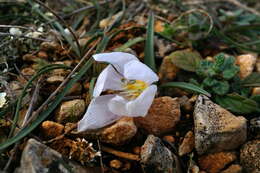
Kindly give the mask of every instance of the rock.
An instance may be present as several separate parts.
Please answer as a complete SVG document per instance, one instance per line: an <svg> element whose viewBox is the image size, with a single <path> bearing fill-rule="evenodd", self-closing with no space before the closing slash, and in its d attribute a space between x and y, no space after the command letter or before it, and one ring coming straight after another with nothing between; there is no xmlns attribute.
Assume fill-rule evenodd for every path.
<svg viewBox="0 0 260 173"><path fill-rule="evenodd" d="M250 132L251 132L253 137L256 138L260 138L260 116L255 118L254 118L250 120L250 126L249 124L250 128L249 126Z"/></svg>
<svg viewBox="0 0 260 173"><path fill-rule="evenodd" d="M250 141L243 145L240 151L240 162L243 167L244 168L246 172L255 173L259 173L260 171L260 140L252 140L254 141Z"/></svg>
<svg viewBox="0 0 260 173"><path fill-rule="evenodd" d="M61 124L51 121L44 121L41 125L41 130L45 138L50 139L50 138L54 138L62 134L64 130L64 126Z"/></svg>
<svg viewBox="0 0 260 173"><path fill-rule="evenodd" d="M223 171L220 172L222 173L242 173L242 167L240 165L236 164L232 164L232 165L228 167L228 168Z"/></svg>
<svg viewBox="0 0 260 173"><path fill-rule="evenodd" d="M254 87L252 90L252 95L260 95L260 87Z"/></svg>
<svg viewBox="0 0 260 173"><path fill-rule="evenodd" d="M47 82L51 84L55 84L63 82L65 78L64 76L58 76L54 75L56 76L51 76L46 79L46 83Z"/></svg>
<svg viewBox="0 0 260 173"><path fill-rule="evenodd" d="M211 154L204 156L203 156L198 159L199 167L204 170L208 173L217 173L221 171L225 166L237 159L235 153L231 152L221 152L217 153Z"/></svg>
<svg viewBox="0 0 260 173"><path fill-rule="evenodd" d="M174 166L174 165L178 165L176 162L176 157L168 148L164 146L159 138L152 135L149 135L141 149L141 161L140 161L144 170L144 172L151 173L167 173L178 172L179 168L175 167Z"/></svg>
<svg viewBox="0 0 260 173"><path fill-rule="evenodd" d="M149 110L147 115L144 117L138 117L134 119L136 124L139 128L145 129L149 134L160 135L161 135L174 129L175 125L179 122L181 114L180 110L180 106L177 98L173 98L165 96L166 97L161 97L154 99L154 100Z"/></svg>
<svg viewBox="0 0 260 173"><path fill-rule="evenodd" d="M36 62L36 60L38 57L32 54L26 54L21 58L25 61L34 62Z"/></svg>
<svg viewBox="0 0 260 173"><path fill-rule="evenodd" d="M25 67L27 68L23 68L21 71L21 73L25 76L31 76L35 74L36 72L33 68L29 67Z"/></svg>
<svg viewBox="0 0 260 173"><path fill-rule="evenodd" d="M158 74L161 82L166 82L171 81L175 78L177 73L179 70L179 69L176 65L175 66L172 62L170 57L168 56L166 56L163 60L159 70L159 73Z"/></svg>
<svg viewBox="0 0 260 173"><path fill-rule="evenodd" d="M55 120L59 123L73 122L77 122L81 117L81 115L85 112L85 108L86 108L84 100L80 99L76 99L72 100L63 102L62 103L59 107L55 114Z"/></svg>
<svg viewBox="0 0 260 173"><path fill-rule="evenodd" d="M123 164L120 160L114 159L115 160L111 160L109 165L111 165L109 166L116 169L120 169L123 165Z"/></svg>
<svg viewBox="0 0 260 173"><path fill-rule="evenodd" d="M115 123L103 129L100 136L100 139L102 142L117 145L121 145L125 143L131 139L136 134L137 130L137 128L132 117L124 117L120 119Z"/></svg>
<svg viewBox="0 0 260 173"><path fill-rule="evenodd" d="M258 55L250 53L252 54L244 54L239 56L238 55L236 59L236 63L240 68L240 73L239 71L240 78L244 78L251 74L252 73L256 63L257 56Z"/></svg>
<svg viewBox="0 0 260 173"><path fill-rule="evenodd" d="M67 159L63 159L61 154L43 144L42 144L34 139L29 139L24 149L22 154L20 168L15 171L18 173L38 173L44 172L42 173L52 172L67 173L72 172L76 173L89 172L87 169Z"/></svg>
<svg viewBox="0 0 260 173"><path fill-rule="evenodd" d="M48 57L48 56L46 52L44 51L39 51L37 55L39 58L46 59L47 61Z"/></svg>
<svg viewBox="0 0 260 173"><path fill-rule="evenodd" d="M186 154L191 152L193 149L195 144L194 143L194 135L192 131L188 131L190 132L187 132L180 146L179 147L179 155L182 156Z"/></svg>
<svg viewBox="0 0 260 173"><path fill-rule="evenodd" d="M211 101L207 96L199 95L196 102L194 111L195 137L195 147L198 153L199 154L203 154L209 152L217 152L234 149L246 141L247 133L247 128L246 119L241 116L237 117L228 111L216 104Z"/></svg>
<svg viewBox="0 0 260 173"><path fill-rule="evenodd" d="M258 58L256 64L256 71L259 72L260 72L260 58Z"/></svg>

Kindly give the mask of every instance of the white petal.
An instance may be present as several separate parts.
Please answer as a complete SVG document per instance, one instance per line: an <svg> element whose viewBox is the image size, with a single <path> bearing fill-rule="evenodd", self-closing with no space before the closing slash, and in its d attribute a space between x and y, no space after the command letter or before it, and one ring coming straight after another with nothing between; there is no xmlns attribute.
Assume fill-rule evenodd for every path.
<svg viewBox="0 0 260 173"><path fill-rule="evenodd" d="M116 90L121 90L122 88L122 84L121 80L123 77L117 72L115 70L112 66L113 65L108 65L100 74L98 78L93 92L93 96L96 97L100 95L102 91L109 90L107 89Z"/></svg>
<svg viewBox="0 0 260 173"><path fill-rule="evenodd" d="M139 61L136 61L135 60L128 62L124 67L124 77L128 79L135 79L144 81L149 84L150 84L159 80L159 79L156 73L155 73L147 66Z"/></svg>
<svg viewBox="0 0 260 173"><path fill-rule="evenodd" d="M144 116L146 115L152 103L155 96L157 90L157 86L155 85L151 85L145 90L134 100L129 101L118 95L110 100L108 104L109 110L114 113L121 116L132 116L130 117Z"/></svg>
<svg viewBox="0 0 260 173"><path fill-rule="evenodd" d="M135 60L139 61L138 58L131 54L122 52L114 52L110 53L105 53L97 54L93 55L93 56L96 61L105 62L112 64L122 75L124 71L124 65L130 61Z"/></svg>
<svg viewBox="0 0 260 173"><path fill-rule="evenodd" d="M113 99L114 95L103 95L105 96L100 96L98 97L93 99L90 104L87 111L84 116L83 119L80 120L78 124L78 130L79 132L87 130L91 130L104 127L105 126L112 123L120 118L120 117L116 115L109 111L108 106L108 102L112 97Z"/></svg>

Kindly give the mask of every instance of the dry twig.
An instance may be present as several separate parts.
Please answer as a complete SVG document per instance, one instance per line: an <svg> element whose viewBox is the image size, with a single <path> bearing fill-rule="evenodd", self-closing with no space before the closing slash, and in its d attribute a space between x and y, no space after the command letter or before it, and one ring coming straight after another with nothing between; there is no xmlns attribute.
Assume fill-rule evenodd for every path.
<svg viewBox="0 0 260 173"><path fill-rule="evenodd" d="M109 153L122 158L136 161L139 161L140 159L139 155L134 154L130 153L122 152L108 147L102 146L101 145L101 150L105 152Z"/></svg>

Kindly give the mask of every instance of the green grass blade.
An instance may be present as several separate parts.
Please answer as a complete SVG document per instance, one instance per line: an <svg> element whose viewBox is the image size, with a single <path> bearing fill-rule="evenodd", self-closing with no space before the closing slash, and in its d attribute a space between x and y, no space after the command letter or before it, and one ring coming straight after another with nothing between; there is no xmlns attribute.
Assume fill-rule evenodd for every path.
<svg viewBox="0 0 260 173"><path fill-rule="evenodd" d="M212 95L203 89L193 84L184 82L169 82L164 84L163 83L160 87L164 88L167 87L174 87L188 90L194 92L203 94L209 97Z"/></svg>
<svg viewBox="0 0 260 173"><path fill-rule="evenodd" d="M145 53L144 59L144 63L148 66L154 71L156 72L155 58L154 55L154 17L153 13L151 13L148 19L147 31L146 36L145 48L144 55Z"/></svg>
<svg viewBox="0 0 260 173"><path fill-rule="evenodd" d="M114 51L121 52L130 47L136 44L145 40L143 37L137 37L133 39L131 39L128 41L123 45L115 49L114 50Z"/></svg>
<svg viewBox="0 0 260 173"><path fill-rule="evenodd" d="M21 94L18 99L15 112L15 115L13 119L13 123L11 129L9 137L10 136L11 136L14 131L14 130L16 126L17 120L18 122L19 112L21 107L22 101L22 99L26 96L27 90L35 79L36 79L41 75L55 69L65 68L66 69L71 68L69 67L64 65L58 64L51 64L53 65L48 65L40 69L37 74L36 74L31 78L23 89Z"/></svg>
<svg viewBox="0 0 260 173"><path fill-rule="evenodd" d="M47 109L41 113L39 115L35 121L31 124L23 129L15 136L11 138L0 144L0 150L2 150L17 142L34 130L37 126L49 116L62 100L63 98L73 85L76 82L83 76L92 65L93 63L93 59L91 58L85 63L77 74L71 79L63 90L64 91L60 92L52 103L50 103Z"/></svg>

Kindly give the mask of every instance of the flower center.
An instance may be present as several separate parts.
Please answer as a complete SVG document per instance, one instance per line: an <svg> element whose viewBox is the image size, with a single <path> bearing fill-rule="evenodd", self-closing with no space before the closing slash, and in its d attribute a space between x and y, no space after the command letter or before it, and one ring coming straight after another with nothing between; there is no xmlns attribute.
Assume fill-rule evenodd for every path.
<svg viewBox="0 0 260 173"><path fill-rule="evenodd" d="M120 95L124 96L126 98L131 100L137 98L148 86L149 85L145 82L140 80L132 80L122 79L123 86L123 90L121 93L120 91Z"/></svg>

